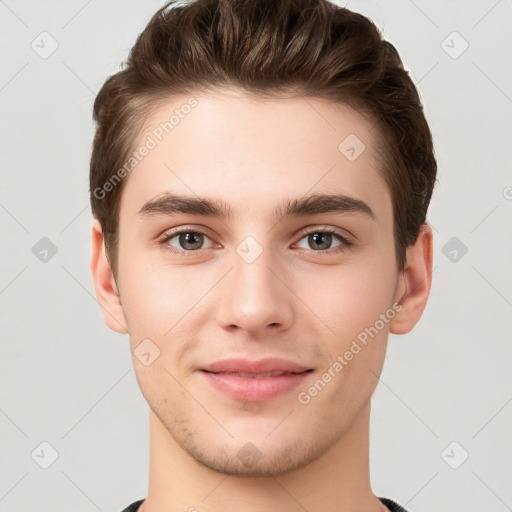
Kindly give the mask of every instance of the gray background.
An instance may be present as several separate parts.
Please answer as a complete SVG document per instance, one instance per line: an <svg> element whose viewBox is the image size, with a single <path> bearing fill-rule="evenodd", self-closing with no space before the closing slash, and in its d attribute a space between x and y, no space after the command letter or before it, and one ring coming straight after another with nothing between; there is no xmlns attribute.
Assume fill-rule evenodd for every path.
<svg viewBox="0 0 512 512"><path fill-rule="evenodd" d="M148 443L147 407L135 380L127 337L111 332L104 324L94 293L89 269L91 212L88 201L88 164L93 133L92 100L106 78L117 69L160 1L54 1L0 0L0 50L1 161L0 222L2 237L0 285L1 328L0 381L0 510L9 512L33 510L116 511L147 495ZM512 4L511 0L467 1L350 1L347 6L370 16L397 48L420 91L435 140L440 175L428 218L436 232L432 295L422 319L411 334L391 337L382 377L373 399L371 429L371 477L375 494L393 498L413 512L442 511L512 511L511 371L512 253L510 222L512 210L511 136L512 128ZM58 252L40 252L49 247L43 236L51 240ZM53 44L59 47L48 56Z"/></svg>

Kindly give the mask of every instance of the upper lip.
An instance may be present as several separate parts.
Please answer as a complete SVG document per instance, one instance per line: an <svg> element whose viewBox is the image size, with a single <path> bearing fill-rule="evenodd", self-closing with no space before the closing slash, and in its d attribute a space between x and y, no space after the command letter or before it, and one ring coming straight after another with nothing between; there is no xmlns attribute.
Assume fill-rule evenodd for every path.
<svg viewBox="0 0 512 512"><path fill-rule="evenodd" d="M291 361L279 358L266 358L259 360L252 360L241 358L231 358L212 363L200 369L203 370L218 373L222 372L229 373L241 373L254 374L274 372L280 371L285 372L301 373L310 369Z"/></svg>

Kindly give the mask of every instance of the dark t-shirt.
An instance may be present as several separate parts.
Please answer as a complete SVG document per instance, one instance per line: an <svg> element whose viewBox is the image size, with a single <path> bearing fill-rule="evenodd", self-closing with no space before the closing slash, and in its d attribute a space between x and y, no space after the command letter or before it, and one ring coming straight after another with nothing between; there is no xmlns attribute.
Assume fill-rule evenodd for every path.
<svg viewBox="0 0 512 512"><path fill-rule="evenodd" d="M380 501L392 512L407 512L407 510L398 504L394 501L388 498L379 497ZM144 500L144 498L133 503L123 510L122 512L136 512Z"/></svg>

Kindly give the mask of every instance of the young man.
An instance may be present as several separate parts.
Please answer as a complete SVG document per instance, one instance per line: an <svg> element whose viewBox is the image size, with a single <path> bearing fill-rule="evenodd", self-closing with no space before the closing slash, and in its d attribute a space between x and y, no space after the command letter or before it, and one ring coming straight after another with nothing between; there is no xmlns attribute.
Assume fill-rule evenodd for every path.
<svg viewBox="0 0 512 512"><path fill-rule="evenodd" d="M166 5L154 15L132 49L126 67L106 81L94 103L97 128L91 160L90 185L93 214L91 268L97 297L108 326L119 333L128 333L137 380L150 409L150 468L148 496L130 505L125 511L153 512L196 511L377 512L406 510L394 501L372 493L369 475L369 405L383 365L388 335L408 333L422 316L431 286L432 232L425 219L437 172L432 139L416 90L397 53L367 18L322 0L199 0L185 5Z"/></svg>

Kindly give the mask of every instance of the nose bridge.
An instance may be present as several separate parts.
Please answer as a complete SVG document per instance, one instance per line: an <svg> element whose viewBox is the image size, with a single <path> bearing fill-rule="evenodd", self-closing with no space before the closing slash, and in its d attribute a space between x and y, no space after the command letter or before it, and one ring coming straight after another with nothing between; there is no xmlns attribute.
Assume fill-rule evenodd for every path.
<svg viewBox="0 0 512 512"><path fill-rule="evenodd" d="M275 274L269 269L278 266L276 259L272 257L272 252L268 247L259 249L254 246L252 241L244 241L237 249L234 259L234 278L242 292L246 291L251 294L257 292L260 294L265 294L269 291L276 292Z"/></svg>
<svg viewBox="0 0 512 512"><path fill-rule="evenodd" d="M248 306L251 303L255 304L259 302L272 301L272 298L281 293L275 276L271 269L280 266L273 254L272 248L269 245L269 237L261 244L254 236L249 235L237 246L233 258L234 269L232 278L236 284L236 293L242 304L245 301Z"/></svg>
<svg viewBox="0 0 512 512"><path fill-rule="evenodd" d="M265 237L265 241L259 242L255 236L249 235L244 238L234 250L230 259L232 270L227 277L226 285L222 288L218 312L219 322L225 326L236 325L244 330L257 331L271 324L277 324L286 325L290 320L292 314L286 292L287 288L282 283L283 278L278 277L281 266L276 253L269 246L270 235Z"/></svg>

